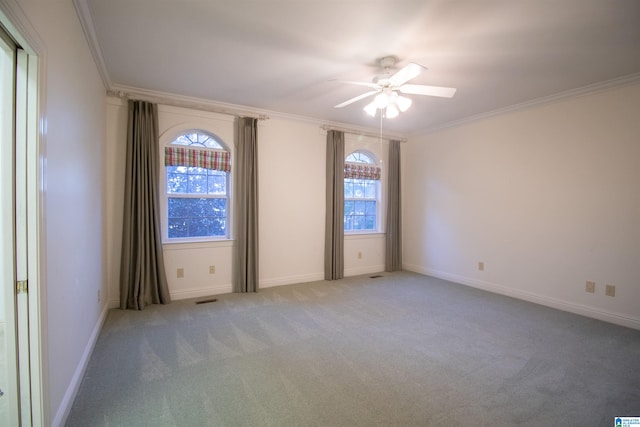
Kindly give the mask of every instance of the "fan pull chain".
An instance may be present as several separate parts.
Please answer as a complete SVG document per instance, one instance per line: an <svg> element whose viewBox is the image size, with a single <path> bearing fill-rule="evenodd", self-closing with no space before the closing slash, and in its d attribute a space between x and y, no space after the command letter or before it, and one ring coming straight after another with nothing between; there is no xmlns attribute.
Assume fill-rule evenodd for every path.
<svg viewBox="0 0 640 427"><path fill-rule="evenodd" d="M379 142L381 149L382 147L382 134L383 120L384 110L381 110L380 119L379 138ZM383 161L382 158L379 159L380 166L384 166L382 165Z"/></svg>

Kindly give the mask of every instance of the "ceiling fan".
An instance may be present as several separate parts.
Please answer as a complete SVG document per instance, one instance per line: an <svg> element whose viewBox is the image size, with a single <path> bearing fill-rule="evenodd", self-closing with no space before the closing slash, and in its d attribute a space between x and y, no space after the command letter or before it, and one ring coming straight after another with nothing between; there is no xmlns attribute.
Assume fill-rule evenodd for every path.
<svg viewBox="0 0 640 427"><path fill-rule="evenodd" d="M387 118L392 118L405 111L411 106L412 100L399 94L406 94L423 95L450 98L457 92L455 88L410 84L406 83L421 74L426 68L416 63L410 63L392 75L391 70L397 61L396 57L388 56L377 60L384 73L375 77L371 83L354 81L342 81L346 83L368 87L372 90L334 106L334 108L341 108L361 100L375 95L374 100L363 109L370 115L375 116L378 109L382 110Z"/></svg>

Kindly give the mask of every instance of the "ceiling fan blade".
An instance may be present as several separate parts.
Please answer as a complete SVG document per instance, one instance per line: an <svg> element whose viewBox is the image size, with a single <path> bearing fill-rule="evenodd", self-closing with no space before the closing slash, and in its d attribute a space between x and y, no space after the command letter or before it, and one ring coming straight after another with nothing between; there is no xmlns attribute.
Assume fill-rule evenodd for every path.
<svg viewBox="0 0 640 427"><path fill-rule="evenodd" d="M335 80L341 83L356 85L368 87L374 89L379 89L380 87L378 84L358 81L351 81L339 80Z"/></svg>
<svg viewBox="0 0 640 427"><path fill-rule="evenodd" d="M408 81L418 76L425 68L418 64L414 63L410 63L401 69L389 78L389 80L392 86L398 86L402 85Z"/></svg>
<svg viewBox="0 0 640 427"><path fill-rule="evenodd" d="M399 91L403 93L408 94L424 95L440 97L449 98L453 97L457 88L441 87L422 85L416 85L406 84L398 88Z"/></svg>
<svg viewBox="0 0 640 427"><path fill-rule="evenodd" d="M345 106L346 106L373 95L379 92L378 90L374 90L374 91L367 92L363 94L350 99L344 102L334 106L334 108L341 108Z"/></svg>

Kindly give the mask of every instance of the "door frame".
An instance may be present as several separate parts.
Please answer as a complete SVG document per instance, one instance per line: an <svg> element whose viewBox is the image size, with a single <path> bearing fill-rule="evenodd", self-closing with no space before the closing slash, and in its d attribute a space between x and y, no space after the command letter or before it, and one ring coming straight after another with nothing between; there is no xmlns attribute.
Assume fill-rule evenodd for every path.
<svg viewBox="0 0 640 427"><path fill-rule="evenodd" d="M17 68L17 46L13 39L1 28L0 40L3 44L2 83L2 103L0 159L0 196L2 200L2 214L0 220L2 243L2 249L0 253L1 273L0 291L2 295L0 302L3 314L1 320L3 324L2 356L3 373L0 385L2 389L2 405L4 409L4 414L0 422L6 422L10 425L20 425L20 391L17 369L18 364L17 327L15 234L15 142Z"/></svg>
<svg viewBox="0 0 640 427"><path fill-rule="evenodd" d="M46 49L16 0L0 0L0 22L4 28L25 52L28 69L26 83L26 127L23 141L26 145L26 211L27 233L28 314L29 384L20 386L29 387L31 394L31 425L36 426L50 425L47 387L46 322L46 291L44 270L46 265L45 216L44 212L45 202L44 188L46 133L45 95L46 71Z"/></svg>

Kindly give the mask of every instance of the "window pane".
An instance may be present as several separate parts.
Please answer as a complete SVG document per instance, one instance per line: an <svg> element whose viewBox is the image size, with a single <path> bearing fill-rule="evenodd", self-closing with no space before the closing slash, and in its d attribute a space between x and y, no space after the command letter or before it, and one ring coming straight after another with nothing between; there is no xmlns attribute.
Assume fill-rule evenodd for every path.
<svg viewBox="0 0 640 427"><path fill-rule="evenodd" d="M353 229L355 230L359 230L364 229L365 222L364 221L364 216L356 215L354 216L353 217Z"/></svg>
<svg viewBox="0 0 640 427"><path fill-rule="evenodd" d="M200 199L190 199L191 211L191 217L200 217L198 218L209 216L210 213L208 208L208 204L209 200L202 198Z"/></svg>
<svg viewBox="0 0 640 427"><path fill-rule="evenodd" d="M366 201L365 204L365 214L368 215L375 215L376 213L376 202L374 201Z"/></svg>
<svg viewBox="0 0 640 427"><path fill-rule="evenodd" d="M168 215L169 219L176 218L184 218L189 216L189 207L188 203L190 199L176 198L168 198Z"/></svg>
<svg viewBox="0 0 640 427"><path fill-rule="evenodd" d="M166 169L167 173L185 173L186 171L186 167L180 166L166 166Z"/></svg>
<svg viewBox="0 0 640 427"><path fill-rule="evenodd" d="M202 194L206 194L207 190L207 178L206 174L201 174L191 175L191 173L188 177L188 181L189 185L188 184L189 193Z"/></svg>
<svg viewBox="0 0 640 427"><path fill-rule="evenodd" d="M347 231L349 231L353 229L353 217L351 216L345 216L344 221L344 229Z"/></svg>
<svg viewBox="0 0 640 427"><path fill-rule="evenodd" d="M226 233L226 219L224 218L213 218L210 222L210 235L215 236L224 236Z"/></svg>
<svg viewBox="0 0 640 427"><path fill-rule="evenodd" d="M344 214L347 215L353 215L354 213L354 201L345 201Z"/></svg>
<svg viewBox="0 0 640 427"><path fill-rule="evenodd" d="M369 230L374 230L376 227L376 216L374 215L367 215L365 218L365 228Z"/></svg>
<svg viewBox="0 0 640 427"><path fill-rule="evenodd" d="M353 184L352 180L348 179L345 179L344 187L345 191L344 197L346 198L350 198L354 197L353 194Z"/></svg>
<svg viewBox="0 0 640 427"><path fill-rule="evenodd" d="M186 174L182 173L168 173L167 180L167 193L186 193L188 186L188 178Z"/></svg>
<svg viewBox="0 0 640 427"><path fill-rule="evenodd" d="M354 210L355 214L360 215L364 215L365 213L365 201L355 201L354 204Z"/></svg>
<svg viewBox="0 0 640 427"><path fill-rule="evenodd" d="M187 221L186 218L168 218L168 237L173 238L188 237Z"/></svg>
<svg viewBox="0 0 640 427"><path fill-rule="evenodd" d="M348 162L352 162L363 163L373 164L374 163L372 159L367 155L361 152L354 152L347 156L345 160Z"/></svg>
<svg viewBox="0 0 640 427"><path fill-rule="evenodd" d="M363 198L365 194L364 190L364 186L362 180L355 180L353 191L353 197L359 198Z"/></svg>
<svg viewBox="0 0 640 427"><path fill-rule="evenodd" d="M206 173L210 170L209 169L198 167L188 167L187 170L189 174L208 174Z"/></svg>
<svg viewBox="0 0 640 427"><path fill-rule="evenodd" d="M377 195L376 192L377 188L377 184L376 181L371 180L367 180L369 181L366 181L365 192L365 198L375 199Z"/></svg>
<svg viewBox="0 0 640 427"><path fill-rule="evenodd" d="M213 199L209 199L211 200L211 215L215 217L222 217L226 218L226 204L227 200L223 198L217 198Z"/></svg>
<svg viewBox="0 0 640 427"><path fill-rule="evenodd" d="M180 145L191 145L191 142L187 136L188 135L181 135L173 141L172 142L171 144Z"/></svg>
<svg viewBox="0 0 640 427"><path fill-rule="evenodd" d="M208 193L211 194L223 195L226 194L226 174L222 175L208 175Z"/></svg>
<svg viewBox="0 0 640 427"><path fill-rule="evenodd" d="M188 220L189 233L189 237L196 237L209 236L208 227L210 219L206 218L192 218Z"/></svg>
<svg viewBox="0 0 640 427"><path fill-rule="evenodd" d="M171 144L176 145L182 145L198 147L204 147L211 148L224 149L224 147L214 139L210 136L206 134L197 132L190 132L180 136L174 140Z"/></svg>

